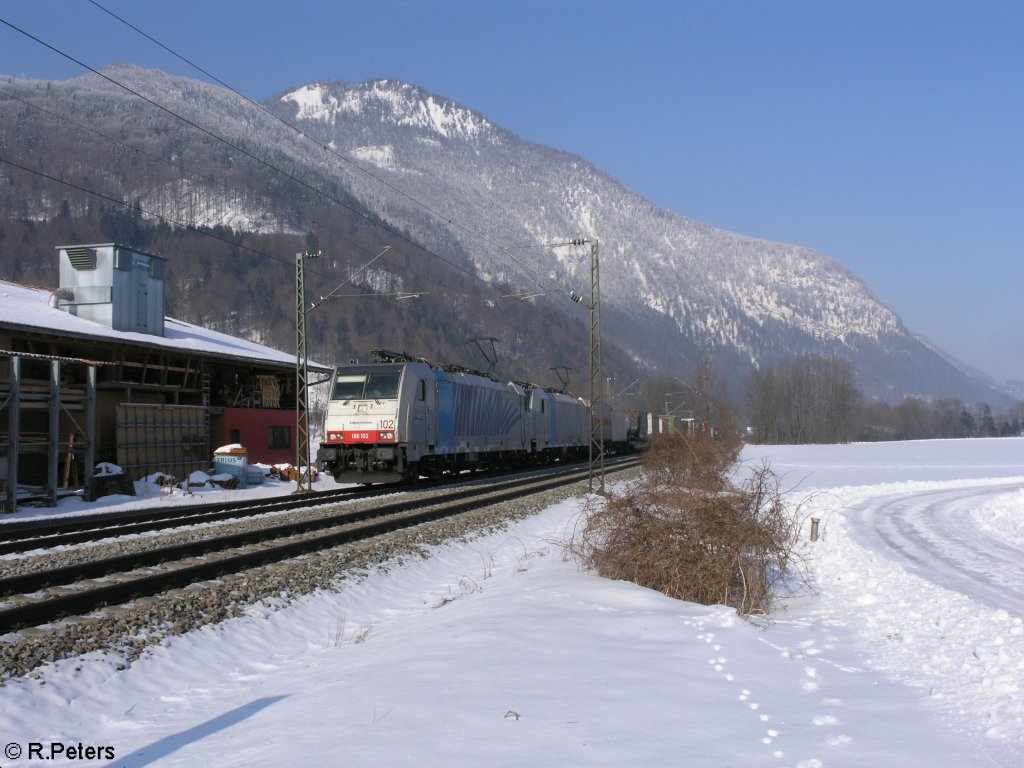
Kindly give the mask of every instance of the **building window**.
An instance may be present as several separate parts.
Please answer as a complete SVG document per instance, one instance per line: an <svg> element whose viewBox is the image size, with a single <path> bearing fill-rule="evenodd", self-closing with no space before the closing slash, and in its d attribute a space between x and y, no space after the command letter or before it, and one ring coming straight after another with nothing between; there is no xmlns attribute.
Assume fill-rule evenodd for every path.
<svg viewBox="0 0 1024 768"><path fill-rule="evenodd" d="M284 426L269 426L268 443L268 449L286 449L291 447L291 431L290 427Z"/></svg>
<svg viewBox="0 0 1024 768"><path fill-rule="evenodd" d="M236 428L229 429L229 443L234 444L241 444L240 430Z"/></svg>

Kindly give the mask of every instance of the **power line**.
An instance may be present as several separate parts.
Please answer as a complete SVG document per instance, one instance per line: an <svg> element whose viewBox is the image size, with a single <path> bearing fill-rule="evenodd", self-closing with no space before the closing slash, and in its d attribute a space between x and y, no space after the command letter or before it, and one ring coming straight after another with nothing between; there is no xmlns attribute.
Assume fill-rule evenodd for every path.
<svg viewBox="0 0 1024 768"><path fill-rule="evenodd" d="M115 204L134 212L153 217L186 230L214 239L257 256L268 258L294 269L294 262L290 259L274 255L232 240L215 233L146 209L136 204L131 204L119 199L28 167L0 156L0 164L4 164L47 180ZM338 297L350 298L378 296L394 297L400 300L420 297L429 293L425 291L407 291L395 293L342 294ZM322 277L330 277L324 272L313 272ZM326 297L321 297L321 302ZM350 282L351 278L345 282Z"/></svg>
<svg viewBox="0 0 1024 768"><path fill-rule="evenodd" d="M333 203L351 212L371 225L379 227L404 242L499 293L500 289L475 272L451 261L392 227L294 175L257 156L251 152L83 62L4 19L0 22L46 48L78 65L214 140L221 143ZM511 255L509 251L486 237L458 223L339 154L300 129L269 111L263 106L223 83L220 79L176 53L144 32L111 13L111 15L213 79L241 98L285 125L339 160L359 170L395 192L445 220L448 224L501 250L524 270L554 286L556 290L578 301L574 292L567 291ZM81 186L8 161L7 162L26 171L118 204L201 234L211 236L234 245L238 244L172 218L151 212ZM247 247L251 252L281 261L282 259ZM539 311L537 307L527 304L532 312ZM94 1L96 7L110 13Z"/></svg>
<svg viewBox="0 0 1024 768"><path fill-rule="evenodd" d="M413 240L398 230L381 221L376 220L365 212L354 207L263 159L234 143L203 127L87 64L37 37L4 19L0 18L0 22L57 54L69 60L165 113L179 120L205 135L231 148L267 168L276 172L329 201L348 210L368 223L379 227L406 243L493 288L478 275L472 273Z"/></svg>
<svg viewBox="0 0 1024 768"><path fill-rule="evenodd" d="M275 260L293 267L293 262L288 259L267 253L189 224L143 208L137 204L132 204L63 179L52 176L36 169L30 168L0 156L0 162L23 171L76 190L99 198L139 213L156 218L169 224L210 237L254 254Z"/></svg>
<svg viewBox="0 0 1024 768"><path fill-rule="evenodd" d="M495 247L500 247L484 236L458 223L442 212L435 209L426 203L400 189L382 177L363 167L336 151L328 145L321 142L298 126L271 111L264 105L257 102L239 91L205 69L98 3L94 0L89 0L90 3L132 29L164 50L195 69L305 138L320 148L401 196L451 225Z"/></svg>
<svg viewBox="0 0 1024 768"><path fill-rule="evenodd" d="M486 236L459 223L446 214L436 209L336 151L305 131L300 127L278 115L265 106L239 91L215 75L141 29L108 9L95 0L88 0L91 4L133 30L162 49L206 76L314 144L322 150L381 184L390 190L450 225L494 248L501 250L521 267L538 277L534 270L512 256L508 249L493 241ZM572 297L577 294L565 290L546 277L539 277L555 286L558 291Z"/></svg>
<svg viewBox="0 0 1024 768"><path fill-rule="evenodd" d="M283 169L279 168L248 151L245 147L240 146L168 108L159 102L100 72L79 59L55 47L9 22L5 18L0 18L0 23L23 35L103 79L151 105L165 113L215 140L220 142L265 167L288 178L303 187L360 217L369 223L380 227L396 238L441 260L450 263L435 253L384 222L374 220L369 214L351 206Z"/></svg>
<svg viewBox="0 0 1024 768"><path fill-rule="evenodd" d="M60 122L68 123L118 145L123 146L137 153L167 165L180 171L185 171L184 166L167 159L132 146L121 140L78 122L60 113L52 111L31 102L13 93L0 89L0 95L4 96L22 103L28 107L48 115Z"/></svg>
<svg viewBox="0 0 1024 768"><path fill-rule="evenodd" d="M135 147L126 142L78 122L61 113L46 109L13 93L0 89L0 95L10 98L51 117L60 122L64 122L111 142L114 146L120 146L145 157L168 166L182 174L187 172L196 175L182 164ZM86 193L130 207L124 202L89 189L78 187L71 181L60 179L17 165L10 161L5 162L37 175L77 189ZM352 247L365 253L370 253L367 249L351 240L339 232L314 220L311 223L325 229L341 240L348 242ZM174 223L202 235L224 240L195 225L166 218L169 223ZM311 273L324 277L329 276L325 273L311 269ZM154 212L144 211L147 215L164 218ZM271 258L277 257L254 250L253 252ZM229 189L225 182L223 190Z"/></svg>

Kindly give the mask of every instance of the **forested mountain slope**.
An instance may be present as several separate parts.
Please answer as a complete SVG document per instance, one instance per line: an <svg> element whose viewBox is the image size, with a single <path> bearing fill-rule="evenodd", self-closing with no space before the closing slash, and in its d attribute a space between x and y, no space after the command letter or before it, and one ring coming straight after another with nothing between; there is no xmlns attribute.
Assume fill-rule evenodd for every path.
<svg viewBox="0 0 1024 768"><path fill-rule="evenodd" d="M394 248L358 278L352 292L420 293L420 299L353 297L332 300L310 317L321 356L358 357L375 344L480 364L466 338L498 336L501 371L513 376L550 377L551 366L571 365L580 384L586 368L587 312L567 299L567 292L590 295L589 248L559 245L575 238L599 241L603 327L609 376L625 382L637 376L684 377L706 355L736 388L754 366L802 353L837 355L850 361L867 396L894 401L908 394L1000 401L990 384L961 371L905 330L899 318L841 265L815 250L733 234L656 207L580 157L522 140L472 110L408 84L390 81L310 83L257 106L220 87L127 66L64 82L0 81L0 157L0 276L43 282L56 273L52 247L66 241L118 240L172 257L169 311L194 322L214 323L278 345L288 345L294 311L294 255L297 249L325 252L307 286L325 293L389 244ZM203 228L221 238L202 237L180 226Z"/></svg>

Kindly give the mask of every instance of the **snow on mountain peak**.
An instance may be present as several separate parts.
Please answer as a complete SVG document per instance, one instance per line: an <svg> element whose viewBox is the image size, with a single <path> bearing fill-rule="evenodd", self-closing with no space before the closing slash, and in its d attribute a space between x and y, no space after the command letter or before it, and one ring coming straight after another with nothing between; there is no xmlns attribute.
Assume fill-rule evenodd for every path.
<svg viewBox="0 0 1024 768"><path fill-rule="evenodd" d="M376 112L393 124L424 129L446 138L475 139L494 126L479 115L448 100L434 96L414 86L395 81L377 80L354 86L339 84L345 89L339 93L337 86L321 83L309 84L285 94L281 100L296 104L299 118L320 121L331 125L342 112L358 116Z"/></svg>
<svg viewBox="0 0 1024 768"><path fill-rule="evenodd" d="M325 84L313 83L294 90L282 96L280 100L294 103L298 108L298 118L329 123L333 122L335 116L341 107L340 102L330 93L330 89Z"/></svg>

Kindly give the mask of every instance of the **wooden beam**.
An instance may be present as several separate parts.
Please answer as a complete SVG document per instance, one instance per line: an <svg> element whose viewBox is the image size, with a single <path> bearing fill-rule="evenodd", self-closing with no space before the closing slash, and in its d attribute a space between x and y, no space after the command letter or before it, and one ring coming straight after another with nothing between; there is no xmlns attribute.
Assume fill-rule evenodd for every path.
<svg viewBox="0 0 1024 768"><path fill-rule="evenodd" d="M46 493L48 506L55 507L57 503L58 477L60 441L59 436L59 423L61 406L60 387L61 366L59 360L50 360L50 366L51 370L49 412L47 483Z"/></svg>
<svg viewBox="0 0 1024 768"><path fill-rule="evenodd" d="M10 361L10 395L8 401L8 432L9 436L8 447L6 495L7 499L7 511L13 513L17 511L17 495L18 461L20 446L20 391L21 359L13 356Z"/></svg>

